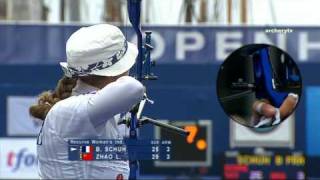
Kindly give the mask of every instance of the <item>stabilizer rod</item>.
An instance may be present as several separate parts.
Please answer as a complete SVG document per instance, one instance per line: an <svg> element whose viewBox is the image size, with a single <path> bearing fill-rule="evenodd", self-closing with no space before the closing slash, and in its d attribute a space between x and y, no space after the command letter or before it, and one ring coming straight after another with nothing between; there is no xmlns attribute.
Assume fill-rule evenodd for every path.
<svg viewBox="0 0 320 180"><path fill-rule="evenodd" d="M181 128L165 123L161 122L151 118L143 116L138 121L138 127L140 127L144 125L149 123L151 124L167 130L183 136L188 136L190 132L187 131ZM130 119L124 119L120 121L119 120L118 125L122 124L126 124L126 125L130 124Z"/></svg>

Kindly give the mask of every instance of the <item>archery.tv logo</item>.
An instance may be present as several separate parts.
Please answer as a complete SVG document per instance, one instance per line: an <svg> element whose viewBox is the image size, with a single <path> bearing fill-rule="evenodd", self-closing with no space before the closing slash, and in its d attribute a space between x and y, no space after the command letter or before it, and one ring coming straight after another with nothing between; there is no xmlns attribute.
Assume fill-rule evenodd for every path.
<svg viewBox="0 0 320 180"><path fill-rule="evenodd" d="M278 33L283 34L292 33L293 31L293 29L289 28L267 28L266 30L265 28L265 33Z"/></svg>

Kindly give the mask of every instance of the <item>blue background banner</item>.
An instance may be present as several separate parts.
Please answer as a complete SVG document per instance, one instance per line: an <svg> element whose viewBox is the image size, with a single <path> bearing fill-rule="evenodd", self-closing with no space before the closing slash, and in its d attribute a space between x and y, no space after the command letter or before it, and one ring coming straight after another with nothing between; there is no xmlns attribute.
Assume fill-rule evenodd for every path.
<svg viewBox="0 0 320 180"><path fill-rule="evenodd" d="M221 63L229 53L245 44L256 43L264 43L273 44L288 52L297 62L320 62L317 57L320 55L320 27L289 27L294 31L286 34L266 32L271 27L238 27L234 26L230 27L209 26L199 27L172 27L162 26L158 27L148 26L143 29L153 31L153 44L155 48L153 52L153 57L160 63ZM65 50L65 43L69 36L81 26L59 25L10 25L0 24L0 64L55 64L66 59ZM135 36L132 29L127 27L121 27L128 40L134 42Z"/></svg>

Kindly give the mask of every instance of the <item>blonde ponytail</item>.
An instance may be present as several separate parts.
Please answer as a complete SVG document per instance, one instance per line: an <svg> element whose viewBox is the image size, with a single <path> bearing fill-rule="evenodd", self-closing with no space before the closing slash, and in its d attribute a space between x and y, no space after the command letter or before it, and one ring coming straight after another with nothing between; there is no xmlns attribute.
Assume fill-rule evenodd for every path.
<svg viewBox="0 0 320 180"><path fill-rule="evenodd" d="M75 78L69 78L65 76L58 81L57 88L53 91L46 91L40 94L38 99L38 103L37 104L30 107L29 110L30 113L33 117L38 118L42 120L45 120L46 116L49 111L53 106L56 103L71 96L72 90L75 87L77 79Z"/></svg>

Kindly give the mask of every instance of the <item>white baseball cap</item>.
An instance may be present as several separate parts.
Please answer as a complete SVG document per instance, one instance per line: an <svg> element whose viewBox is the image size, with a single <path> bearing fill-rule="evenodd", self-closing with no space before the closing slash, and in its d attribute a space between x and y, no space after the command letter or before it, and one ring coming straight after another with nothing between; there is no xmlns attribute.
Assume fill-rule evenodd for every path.
<svg viewBox="0 0 320 180"><path fill-rule="evenodd" d="M95 25L81 28L72 34L68 40L67 39L66 48L67 62L59 62L66 76L70 77L94 75L105 76L117 76L129 70L134 65L138 52L137 46L129 42L128 42L119 28L115 26L106 24Z"/></svg>

